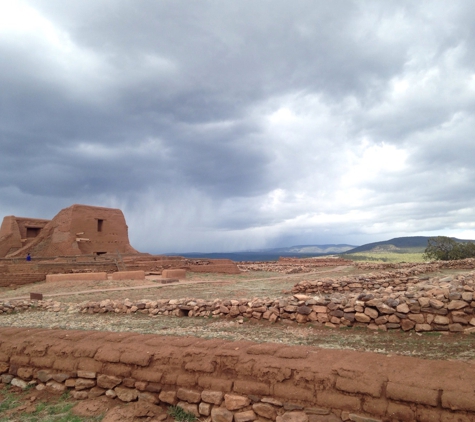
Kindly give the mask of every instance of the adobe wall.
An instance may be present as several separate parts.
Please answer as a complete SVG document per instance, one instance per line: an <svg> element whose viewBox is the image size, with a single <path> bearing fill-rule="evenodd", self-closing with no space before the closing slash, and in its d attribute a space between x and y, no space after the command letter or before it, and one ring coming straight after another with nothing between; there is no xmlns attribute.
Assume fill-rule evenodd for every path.
<svg viewBox="0 0 475 422"><path fill-rule="evenodd" d="M176 404L201 416L210 416L213 422L228 421L243 422L263 418L267 420L312 422L321 421L475 421L475 366L473 362L449 361L430 361L407 357L339 350L328 350L309 347L272 344L258 344L248 341L203 340L197 338L102 332L13 328L0 328L0 381L25 388L30 381L37 388L60 392L70 389L73 397L81 399L105 394L125 402L142 400L154 403Z"/></svg>
<svg viewBox="0 0 475 422"><path fill-rule="evenodd" d="M112 280L143 280L145 279L145 275L144 271L120 271L116 272L113 272L111 276Z"/></svg>
<svg viewBox="0 0 475 422"><path fill-rule="evenodd" d="M49 220L27 218L11 216L5 216L0 227L0 257L5 257L7 254L12 253L22 248L32 242L33 238L46 226ZM33 233L27 229L34 229L32 230L38 233Z"/></svg>
<svg viewBox="0 0 475 422"><path fill-rule="evenodd" d="M103 272L96 272L94 273L87 273L65 274L50 274L46 275L46 282L69 281L90 281L107 280L107 273Z"/></svg>
<svg viewBox="0 0 475 422"><path fill-rule="evenodd" d="M50 221L44 226L38 236L19 249L7 255L11 257L26 256L27 252L33 256L50 257L70 255L68 256L87 254L116 253L139 253L129 244L128 230L122 210L116 209L75 204L62 210Z"/></svg>

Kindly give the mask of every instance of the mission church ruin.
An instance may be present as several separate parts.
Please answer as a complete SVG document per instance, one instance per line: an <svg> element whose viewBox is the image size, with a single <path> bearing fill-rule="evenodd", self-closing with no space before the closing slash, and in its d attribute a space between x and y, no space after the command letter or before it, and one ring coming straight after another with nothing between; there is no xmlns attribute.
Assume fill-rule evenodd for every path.
<svg viewBox="0 0 475 422"><path fill-rule="evenodd" d="M12 258L30 255L40 257L70 256L85 255L100 255L108 253L135 254L139 253L129 244L128 229L124 216L120 209L116 209L75 204L62 210L51 220L8 216L4 217L0 230L0 257Z"/></svg>

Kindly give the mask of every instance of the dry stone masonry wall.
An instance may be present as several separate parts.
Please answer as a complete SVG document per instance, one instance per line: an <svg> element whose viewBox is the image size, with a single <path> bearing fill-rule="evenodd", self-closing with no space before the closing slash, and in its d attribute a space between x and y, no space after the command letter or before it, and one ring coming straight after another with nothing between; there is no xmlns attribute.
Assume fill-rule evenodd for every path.
<svg viewBox="0 0 475 422"><path fill-rule="evenodd" d="M79 400L104 395L124 402L143 401L158 404L177 405L198 416L211 417L211 422L249 422L254 420L283 422L354 421L475 421L475 402L472 397L475 386L475 364L468 362L426 361L408 357L383 355L337 350L327 350L298 346L291 347L274 344L258 344L247 341L232 342L184 337L169 337L128 333L114 333L16 328L0 328L0 382L22 388L33 387L60 393L70 389L72 396Z"/></svg>
<svg viewBox="0 0 475 422"><path fill-rule="evenodd" d="M309 323L334 328L344 326L365 326L373 330L382 330L401 329L405 331L414 330L418 332L433 331L443 331L475 333L475 270L461 274L441 277L430 277L415 273L412 268L409 274L393 273L389 272L376 275L368 274L359 276L298 283L293 290L293 296L278 298L222 299L207 300L190 298L154 300L104 300L100 302L85 302L78 305L51 301L32 301L28 300L8 301L0 301L0 314L27 310L33 307L53 311L67 310L91 314L101 314L109 312L130 314L139 313L155 316L235 318L243 323L246 319L266 320L272 323L284 322Z"/></svg>

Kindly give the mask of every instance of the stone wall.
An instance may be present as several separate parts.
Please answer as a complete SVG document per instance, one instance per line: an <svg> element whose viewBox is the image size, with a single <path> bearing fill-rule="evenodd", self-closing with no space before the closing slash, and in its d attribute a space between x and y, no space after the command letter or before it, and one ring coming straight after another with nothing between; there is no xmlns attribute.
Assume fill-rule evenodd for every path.
<svg viewBox="0 0 475 422"><path fill-rule="evenodd" d="M279 422L358 421L475 421L475 402L472 397L475 386L475 364L471 362L428 361L407 357L297 346L292 347L275 344L258 344L247 341L232 342L184 337L169 337L128 333L116 333L15 328L0 328L0 382L24 388L30 385L60 393L69 388L73 397L82 399L106 395L125 402L140 400L149 402L178 405L200 416L211 416L212 422L248 422L259 419Z"/></svg>

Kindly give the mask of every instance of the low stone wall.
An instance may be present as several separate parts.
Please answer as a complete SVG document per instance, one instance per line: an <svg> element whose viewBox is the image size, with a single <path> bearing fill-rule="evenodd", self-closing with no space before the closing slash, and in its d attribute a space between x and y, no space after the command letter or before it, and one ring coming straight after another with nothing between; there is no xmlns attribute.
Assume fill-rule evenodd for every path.
<svg viewBox="0 0 475 422"><path fill-rule="evenodd" d="M129 333L115 333L15 328L0 328L0 382L24 388L30 385L60 393L69 388L73 397L82 399L106 395L125 402L141 400L157 404L177 405L200 416L211 416L212 422L248 422L260 419L280 422L355 421L475 421L475 402L472 397L475 386L475 364L470 362L428 361L406 357L297 346L292 347L275 344L258 344L247 341L232 342L184 337L167 337Z"/></svg>
<svg viewBox="0 0 475 422"><path fill-rule="evenodd" d="M97 272L93 273L85 273L63 274L48 274L46 277L46 282L63 281L70 281L101 280L107 280L107 273L103 272Z"/></svg>
<svg viewBox="0 0 475 422"><path fill-rule="evenodd" d="M409 305L404 301L392 307L378 300L356 301L353 305L339 303L335 300L317 297L304 299L299 294L292 298L270 300L263 299L219 300L207 301L200 299L140 300L136 301L107 299L100 302L64 303L51 300L36 301L32 300L22 300L0 301L0 314L26 311L32 308L58 312L62 311L101 314L110 312L127 314L140 313L152 316L159 315L174 317L200 317L233 318L242 321L247 319L266 320L272 323L287 322L292 323L322 325L330 328L358 326L383 331L398 329L417 332L438 331L462 332L468 334L475 333L475 301L468 302L456 299L443 301L436 299L421 298L416 303Z"/></svg>
<svg viewBox="0 0 475 422"><path fill-rule="evenodd" d="M145 278L145 272L143 271L121 271L113 273L112 272L111 279L114 280L144 280Z"/></svg>

